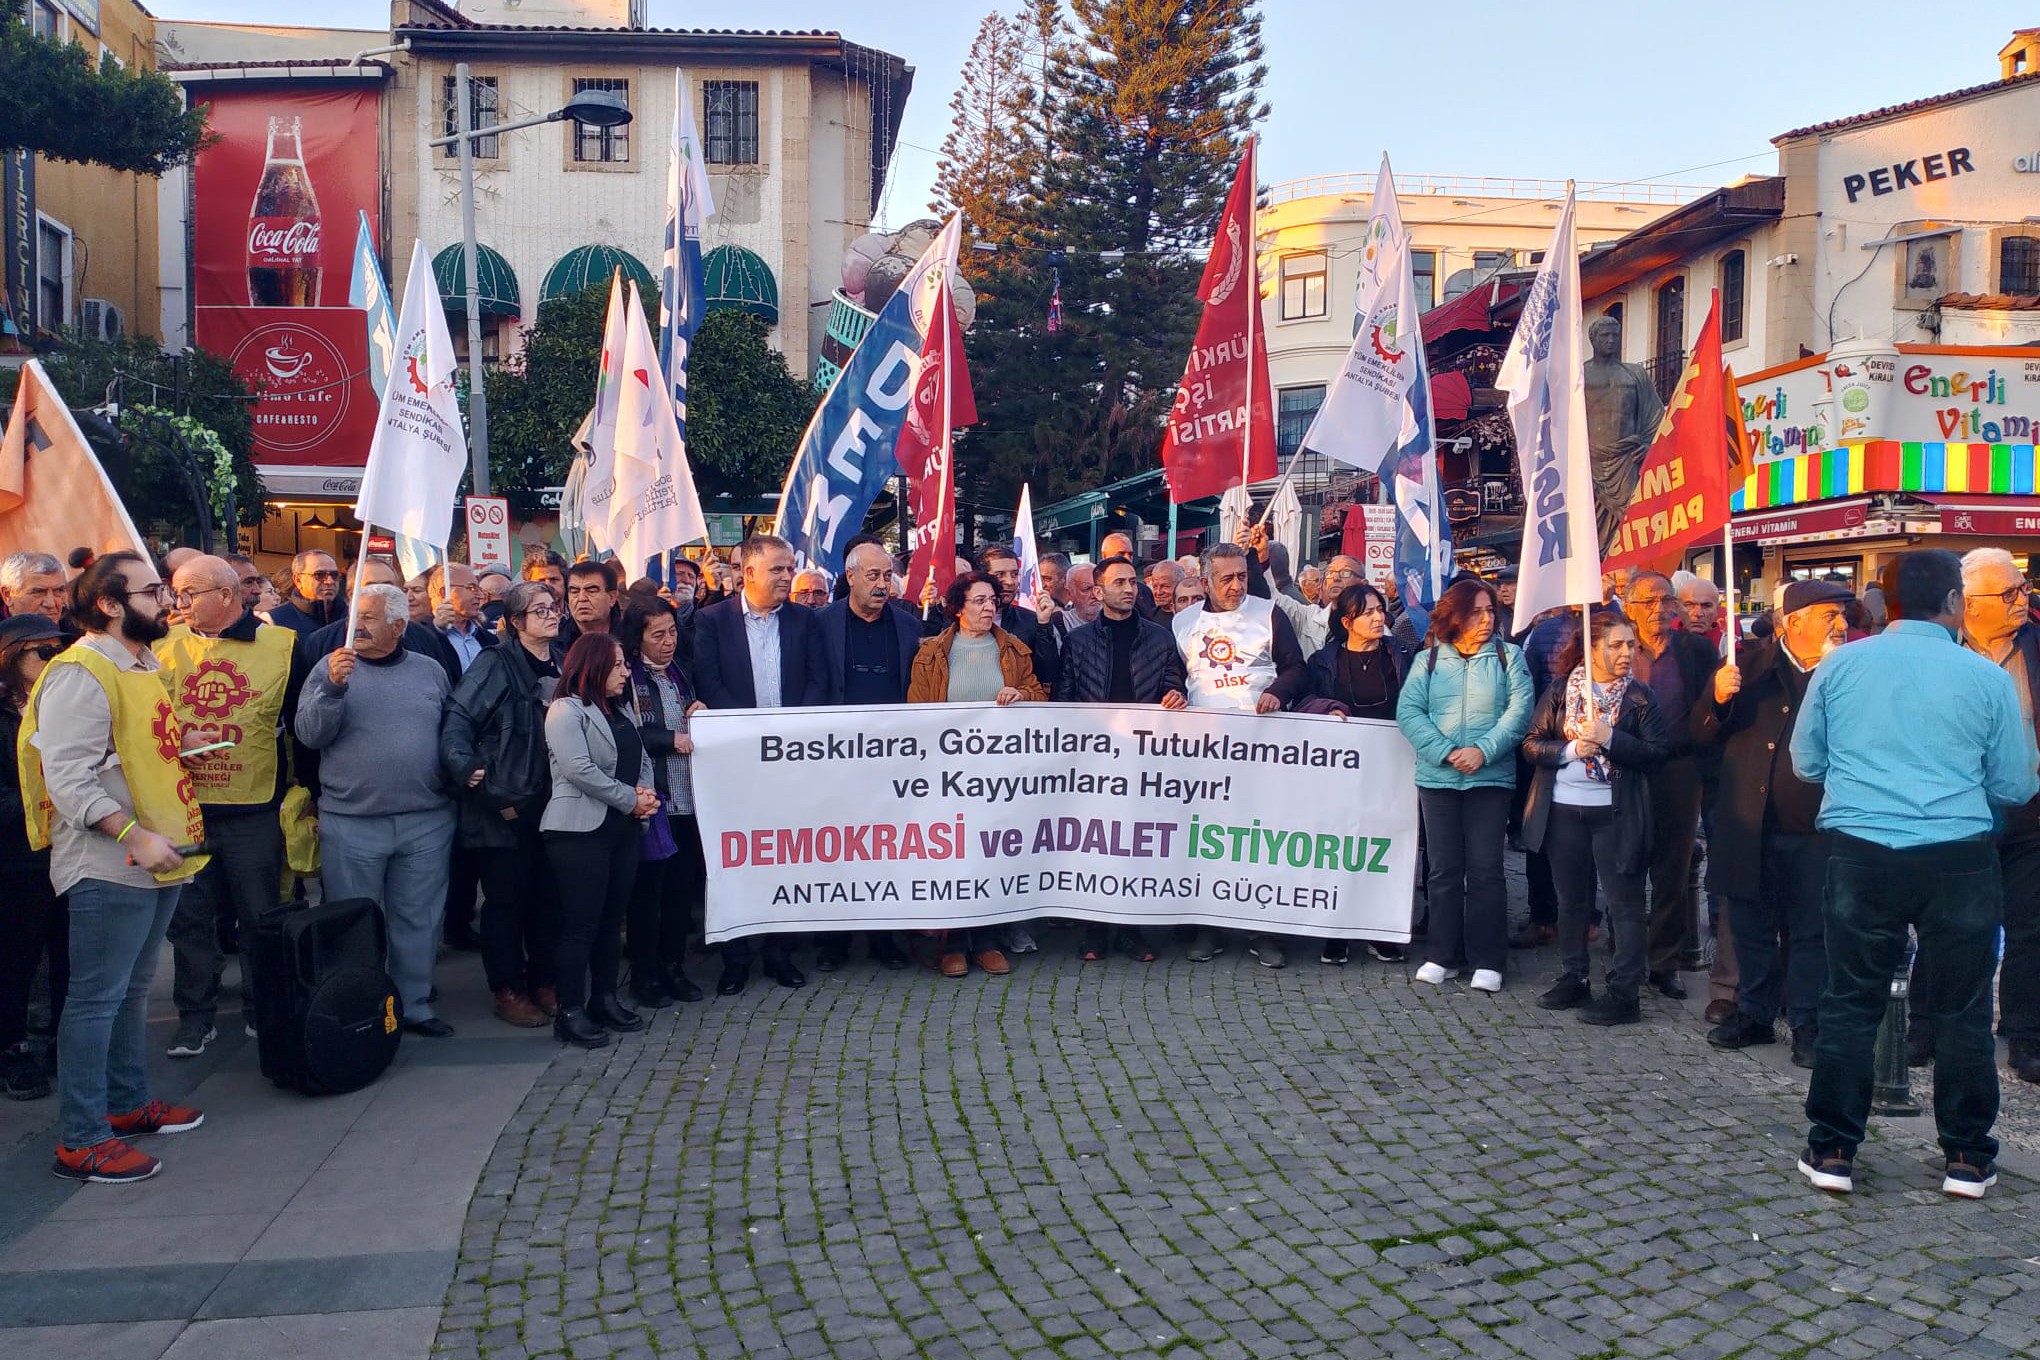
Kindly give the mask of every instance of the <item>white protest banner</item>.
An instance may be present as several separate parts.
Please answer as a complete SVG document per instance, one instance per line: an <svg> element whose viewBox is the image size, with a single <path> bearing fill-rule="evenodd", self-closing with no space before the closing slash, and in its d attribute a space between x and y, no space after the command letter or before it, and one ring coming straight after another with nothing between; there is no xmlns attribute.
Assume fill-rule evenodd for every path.
<svg viewBox="0 0 2040 1360"><path fill-rule="evenodd" d="M1025 703L702 711L691 720L695 785L719 791L697 813L708 870L706 938L712 943L761 932L969 927L1049 915L1137 925L1179 922L1317 937L1409 938L1418 823L1412 750L1393 723L1293 714Z"/></svg>

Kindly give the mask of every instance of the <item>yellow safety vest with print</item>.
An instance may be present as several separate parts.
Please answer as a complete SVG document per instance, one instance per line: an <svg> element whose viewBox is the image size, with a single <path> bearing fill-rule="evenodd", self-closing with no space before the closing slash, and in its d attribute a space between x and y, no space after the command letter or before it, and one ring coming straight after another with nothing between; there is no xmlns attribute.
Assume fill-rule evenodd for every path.
<svg viewBox="0 0 2040 1360"><path fill-rule="evenodd" d="M181 846L203 843L204 824L193 785L179 757L180 733L162 671L122 671L90 646L73 645L51 660L35 686L23 715L16 754L31 847L39 851L51 844L50 827L55 812L47 791L40 753L33 741L39 728L37 704L49 675L66 665L84 665L108 696L114 752L133 802L133 817L142 826ZM208 856L187 857L175 871L153 876L164 885L190 880L208 863Z"/></svg>
<svg viewBox="0 0 2040 1360"><path fill-rule="evenodd" d="M263 623L252 641L204 637L179 624L154 648L165 675L184 747L231 741L234 747L195 758L187 767L201 805L263 805L276 793L280 746L277 734L286 692L296 635L290 629Z"/></svg>

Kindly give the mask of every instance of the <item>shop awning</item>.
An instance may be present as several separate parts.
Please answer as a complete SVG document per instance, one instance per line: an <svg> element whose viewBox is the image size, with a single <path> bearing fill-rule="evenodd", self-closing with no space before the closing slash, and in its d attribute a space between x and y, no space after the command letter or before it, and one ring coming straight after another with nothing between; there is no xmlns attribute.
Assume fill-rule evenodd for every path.
<svg viewBox="0 0 2040 1360"><path fill-rule="evenodd" d="M654 311L657 290L653 274L640 260L622 249L606 245L586 245L570 251L554 264L546 275L541 288L540 304L558 298L576 296L590 288L607 285L616 270L622 269L626 283L636 280L649 314Z"/></svg>
<svg viewBox="0 0 2040 1360"><path fill-rule="evenodd" d="M780 316L778 287L770 268L759 255L743 247L724 245L709 251L703 261L707 311L738 310L763 318L768 324L777 325Z"/></svg>
<svg viewBox="0 0 2040 1360"><path fill-rule="evenodd" d="M1430 385L1434 421L1458 421L1466 419L1472 410L1472 389L1464 372L1448 372L1431 376Z"/></svg>
<svg viewBox="0 0 2040 1360"><path fill-rule="evenodd" d="M1985 495L2032 495L2040 492L2036 485L2034 445L1878 440L1846 445L1757 464L1731 498L1732 511L1743 512L1880 491Z"/></svg>
<svg viewBox="0 0 2040 1360"><path fill-rule="evenodd" d="M1490 314L1494 309L1513 301L1522 292L1522 285L1494 278L1482 281L1467 292L1423 314L1420 322L1421 332L1428 347L1447 335L1458 330L1487 331L1500 327Z"/></svg>
<svg viewBox="0 0 2040 1360"><path fill-rule="evenodd" d="M2040 535L2040 496L1922 494L1917 498L1939 510L1940 533L1989 537Z"/></svg>
<svg viewBox="0 0 2040 1360"><path fill-rule="evenodd" d="M1811 505L1733 515L1731 538L1737 544L1796 541L1804 539L1858 537L1865 535L1870 501L1867 496Z"/></svg>
<svg viewBox="0 0 2040 1360"><path fill-rule="evenodd" d="M483 316L521 317L520 291L515 273L505 258L493 248L478 244L476 248L477 291ZM446 311L465 313L466 282L463 245L451 245L440 251L431 261L434 278Z"/></svg>

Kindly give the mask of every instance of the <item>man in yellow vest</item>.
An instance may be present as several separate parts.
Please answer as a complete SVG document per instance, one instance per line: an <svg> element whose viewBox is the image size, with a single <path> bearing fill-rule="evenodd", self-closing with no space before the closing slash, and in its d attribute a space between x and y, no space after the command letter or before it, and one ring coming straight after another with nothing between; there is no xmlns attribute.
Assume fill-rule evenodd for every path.
<svg viewBox="0 0 2040 1360"><path fill-rule="evenodd" d="M97 558L72 585L72 613L86 631L82 639L50 661L23 713L17 756L32 848L50 847L52 888L69 896L71 975L58 1038L60 1125L54 1172L69 1179L116 1184L145 1179L161 1168L156 1159L129 1146L128 1138L193 1130L204 1120L200 1111L150 1098L145 1069L146 1000L162 942L185 882L204 868L203 823L195 791L182 763L178 726L159 663L149 646L166 635L169 592L148 560L133 552L113 552Z"/></svg>
<svg viewBox="0 0 2040 1360"><path fill-rule="evenodd" d="M231 912L242 944L241 1007L245 1029L252 1037L256 1013L249 956L258 915L276 904L282 865L282 839L278 810L286 782L283 715L293 712L303 673L296 661L296 634L287 628L263 623L245 608L237 572L224 558L201 555L183 562L173 575L173 603L184 619L156 644L184 747L226 746L193 758L186 764L202 810L211 863L185 890L168 931L174 966L173 995L180 1019L167 1051L171 1058L196 1058L217 1035L214 1023L224 963L220 942L220 917Z"/></svg>

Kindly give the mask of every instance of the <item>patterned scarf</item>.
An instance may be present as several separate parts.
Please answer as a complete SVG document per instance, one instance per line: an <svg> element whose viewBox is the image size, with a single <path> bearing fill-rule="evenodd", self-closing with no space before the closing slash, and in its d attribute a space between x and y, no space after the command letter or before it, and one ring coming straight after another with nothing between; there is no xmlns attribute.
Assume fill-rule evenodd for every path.
<svg viewBox="0 0 2040 1360"><path fill-rule="evenodd" d="M1631 681L1627 676L1603 686L1591 684L1589 666L1583 663L1574 670L1568 680L1564 704L1564 719L1567 727L1587 725L1591 716L1605 720L1612 729L1620 713L1622 702ZM1605 784L1612 782L1610 767L1605 750L1600 754L1583 758L1582 762L1589 780Z"/></svg>

